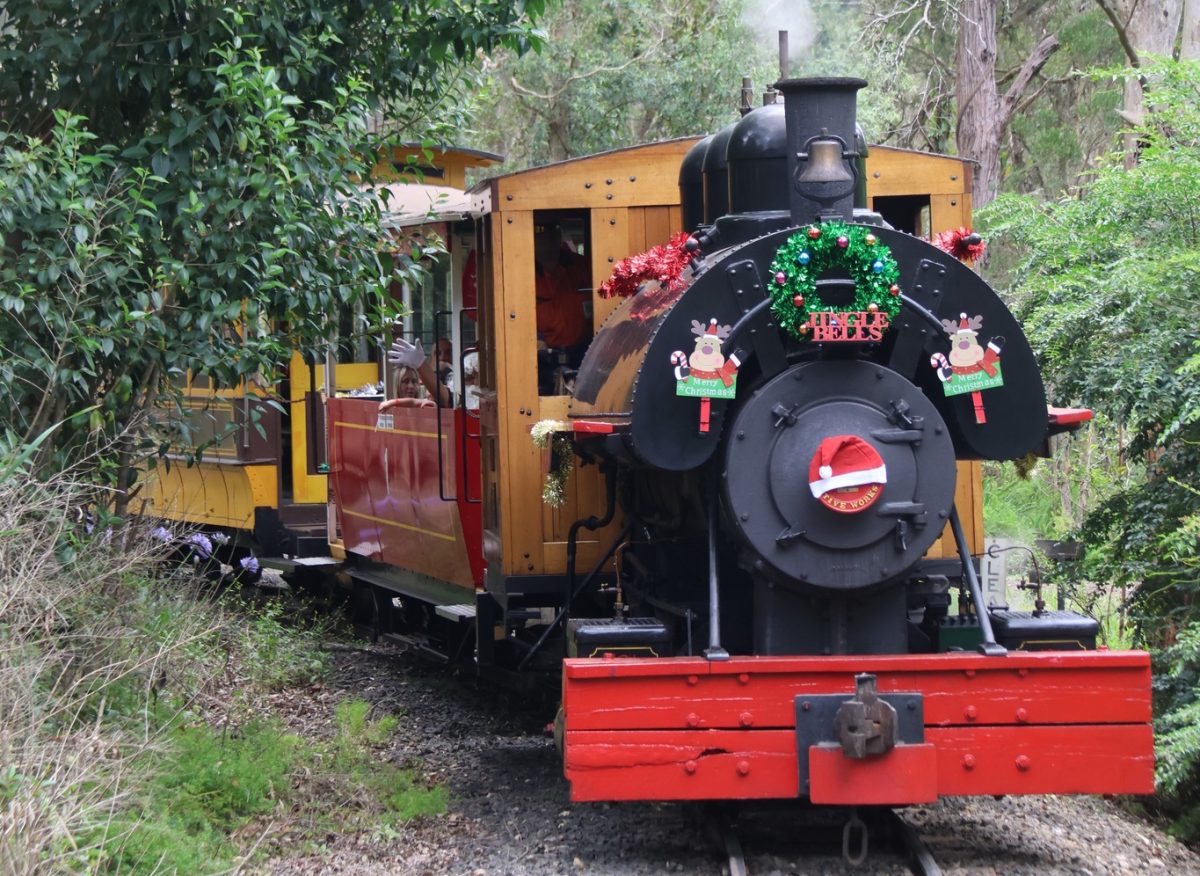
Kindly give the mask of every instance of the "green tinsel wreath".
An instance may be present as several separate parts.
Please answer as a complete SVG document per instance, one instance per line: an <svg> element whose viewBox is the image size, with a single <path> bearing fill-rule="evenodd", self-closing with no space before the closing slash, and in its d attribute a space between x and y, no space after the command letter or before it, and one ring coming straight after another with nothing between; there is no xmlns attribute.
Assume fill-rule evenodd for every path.
<svg viewBox="0 0 1200 876"><path fill-rule="evenodd" d="M892 321L900 309L899 268L888 247L879 241L869 228L837 222L808 226L792 235L777 251L770 267L771 275L768 286L772 300L772 311L781 326L798 337L804 336L801 326L807 324L811 312L869 311L872 304ZM832 306L821 300L816 290L816 280L833 267L844 268L855 283L855 297L852 305L847 307ZM839 246L838 238L845 238L846 246Z"/></svg>

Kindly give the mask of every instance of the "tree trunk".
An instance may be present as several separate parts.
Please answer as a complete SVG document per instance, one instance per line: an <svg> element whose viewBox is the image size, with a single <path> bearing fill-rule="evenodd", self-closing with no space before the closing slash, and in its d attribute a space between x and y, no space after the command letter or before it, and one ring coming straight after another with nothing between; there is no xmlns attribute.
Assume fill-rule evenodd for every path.
<svg viewBox="0 0 1200 876"><path fill-rule="evenodd" d="M998 93L996 79L996 0L966 0L961 7L956 52L956 99L958 110L956 141L959 154L979 163L974 176L973 203L975 208L982 207L994 199L999 190L1000 176L999 147L1018 104L1032 80L1059 47L1059 40L1052 35L1044 37L1032 51L1006 93L1002 96Z"/></svg>
<svg viewBox="0 0 1200 876"><path fill-rule="evenodd" d="M548 144L548 157L551 162L561 161L571 157L570 111L567 100L556 98L551 101L546 113Z"/></svg>
<svg viewBox="0 0 1200 876"><path fill-rule="evenodd" d="M956 137L959 154L979 162L974 177L974 206L981 207L994 198L998 188L1001 109L995 74L996 51L995 0L965 0L960 9L961 16L956 49L956 98L958 113Z"/></svg>
<svg viewBox="0 0 1200 876"><path fill-rule="evenodd" d="M1193 60L1200 58L1200 0L1183 0L1182 19L1179 50L1179 58L1184 61Z"/></svg>
<svg viewBox="0 0 1200 876"><path fill-rule="evenodd" d="M1183 13L1184 0L1117 0L1096 0L1115 29L1131 66L1141 67L1146 54L1172 56ZM1119 114L1130 125L1140 125L1144 117L1144 93L1142 80L1132 76L1125 84L1123 107ZM1128 133L1124 138L1127 168L1136 163L1137 137ZM1195 20L1196 10L1192 9L1191 31L1196 31ZM1190 6L1195 6L1197 0L1186 0ZM1189 51L1196 51L1194 36L1191 40L1193 46ZM1184 38L1185 45L1190 41L1186 32Z"/></svg>

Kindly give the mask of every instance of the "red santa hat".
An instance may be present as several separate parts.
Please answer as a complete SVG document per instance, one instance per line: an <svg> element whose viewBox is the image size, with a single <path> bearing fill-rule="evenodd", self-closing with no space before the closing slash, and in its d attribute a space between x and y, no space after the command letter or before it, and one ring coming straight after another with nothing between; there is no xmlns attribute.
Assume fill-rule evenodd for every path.
<svg viewBox="0 0 1200 876"><path fill-rule="evenodd" d="M810 463L809 480L812 495L817 498L832 490L875 484L885 484L887 479L885 465L880 455L873 446L858 436L850 435L839 435L825 438L820 444Z"/></svg>
<svg viewBox="0 0 1200 876"><path fill-rule="evenodd" d="M711 337L720 341L718 329L718 322L716 318L712 318L709 323L704 333L705 337Z"/></svg>

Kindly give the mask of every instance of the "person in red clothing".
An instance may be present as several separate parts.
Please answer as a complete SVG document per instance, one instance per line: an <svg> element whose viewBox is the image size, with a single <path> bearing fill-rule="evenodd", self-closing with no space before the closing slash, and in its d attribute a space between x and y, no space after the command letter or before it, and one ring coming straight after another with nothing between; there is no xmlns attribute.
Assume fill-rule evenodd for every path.
<svg viewBox="0 0 1200 876"><path fill-rule="evenodd" d="M536 323L538 339L538 372L539 394L549 395L566 393L591 336L590 323L584 306L590 295L590 267L587 259L568 248L563 241L560 229L553 224L535 228L535 273Z"/></svg>
<svg viewBox="0 0 1200 876"><path fill-rule="evenodd" d="M577 347L587 339L584 299L590 285L590 272L587 260L566 248L557 226L540 226L535 232L536 316L537 332L547 348L567 350Z"/></svg>

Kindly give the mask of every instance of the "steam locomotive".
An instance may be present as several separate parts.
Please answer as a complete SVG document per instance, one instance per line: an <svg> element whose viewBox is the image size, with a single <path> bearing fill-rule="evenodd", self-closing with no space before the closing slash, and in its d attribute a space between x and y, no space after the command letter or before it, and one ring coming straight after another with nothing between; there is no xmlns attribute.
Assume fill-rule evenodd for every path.
<svg viewBox="0 0 1200 876"><path fill-rule="evenodd" d="M969 267L923 239L894 230L854 203L861 176L854 106L861 79L807 79L782 81L783 111L755 112L689 154L683 162L684 210L706 192L704 221L686 245L693 258L677 278L653 278L623 302L598 333L581 364L570 414L577 452L609 471L630 536L622 556L621 599L642 611L605 618L569 620L561 723L565 765L574 800L808 797L818 803L914 804L949 794L1150 792L1153 772L1146 654L1095 650L1096 622L1064 611L1018 612L986 604L955 503L957 460L1013 460L1045 449L1048 437L1090 417L1090 411L1048 409L1041 376L1022 330L996 293ZM711 149L724 147L729 207L714 209ZM958 556L925 557L948 523Z"/></svg>

